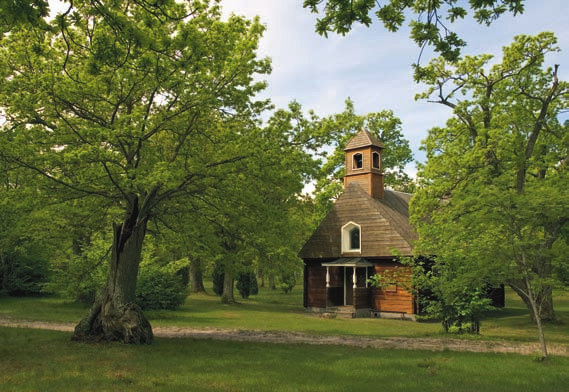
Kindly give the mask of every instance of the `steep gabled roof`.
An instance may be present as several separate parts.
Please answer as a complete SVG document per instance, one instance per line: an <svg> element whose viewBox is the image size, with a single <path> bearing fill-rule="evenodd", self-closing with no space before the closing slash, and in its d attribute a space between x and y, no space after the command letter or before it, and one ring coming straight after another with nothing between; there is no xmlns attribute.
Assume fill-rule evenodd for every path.
<svg viewBox="0 0 569 392"><path fill-rule="evenodd" d="M368 131L364 129L361 131L352 138L350 140L345 147L345 151L371 146L375 146L381 148L385 148L382 142L378 140L378 138Z"/></svg>
<svg viewBox="0 0 569 392"><path fill-rule="evenodd" d="M409 223L408 207L411 195L393 191L386 190L384 199L380 200L371 197L358 185L354 183L348 185L331 210L301 250L298 256L304 259L317 258L337 258L342 257L341 246L341 235L342 227L348 223L353 222L361 226L361 252L358 257L389 257L393 255L392 250L396 250L402 255L409 256L413 254L412 242L417 239L417 235Z"/></svg>

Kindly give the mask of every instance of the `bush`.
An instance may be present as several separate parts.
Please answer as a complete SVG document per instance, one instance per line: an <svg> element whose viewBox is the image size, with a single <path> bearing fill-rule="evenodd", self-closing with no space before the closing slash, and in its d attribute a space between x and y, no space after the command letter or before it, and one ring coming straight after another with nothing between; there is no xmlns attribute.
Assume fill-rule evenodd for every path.
<svg viewBox="0 0 569 392"><path fill-rule="evenodd" d="M246 299L251 295L257 295L259 290L255 272L248 271L250 272L243 272L238 274L238 278L236 286L242 298Z"/></svg>
<svg viewBox="0 0 569 392"><path fill-rule="evenodd" d="M52 270L53 280L46 286L49 290L60 293L65 298L70 299L87 306L92 305L96 297L104 286L107 277L108 269L108 263L110 256L110 242L102 235L94 235L89 244L82 247L80 254L74 254L67 257L61 257L53 261L51 266Z"/></svg>
<svg viewBox="0 0 569 392"><path fill-rule="evenodd" d="M289 275L285 275L281 277L281 281L278 286L281 290L282 289L285 294L287 294L292 291L293 288L296 284L296 280L295 275L291 274Z"/></svg>
<svg viewBox="0 0 569 392"><path fill-rule="evenodd" d="M217 265L216 263L212 274L213 289L214 293L218 296L222 296L223 292L224 278L224 269L223 265L218 263Z"/></svg>
<svg viewBox="0 0 569 392"><path fill-rule="evenodd" d="M184 285L184 278L177 272L181 269L173 270L172 266L161 266L155 263L142 265L138 277L136 296L136 303L144 310L162 310L160 309L174 310L180 307L184 302L187 296L187 285Z"/></svg>
<svg viewBox="0 0 569 392"><path fill-rule="evenodd" d="M39 296L44 294L44 286L47 282L49 277L48 262L44 254L44 249L39 246L31 245L26 247L4 253L0 255L1 259L0 270L0 295L21 296Z"/></svg>

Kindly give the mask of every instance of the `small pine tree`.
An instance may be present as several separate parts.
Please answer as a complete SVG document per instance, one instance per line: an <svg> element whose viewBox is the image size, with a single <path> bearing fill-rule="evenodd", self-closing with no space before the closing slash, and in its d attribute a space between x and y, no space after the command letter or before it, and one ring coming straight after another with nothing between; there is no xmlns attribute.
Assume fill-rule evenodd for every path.
<svg viewBox="0 0 569 392"><path fill-rule="evenodd" d="M242 298L247 299L250 295L254 295L258 294L258 284L256 278L255 272L247 271L249 272L243 272L238 274L238 278L236 286Z"/></svg>
<svg viewBox="0 0 569 392"><path fill-rule="evenodd" d="M216 264L213 271L212 275L213 289L214 293L218 296L222 296L223 292L224 278L224 266L221 264Z"/></svg>

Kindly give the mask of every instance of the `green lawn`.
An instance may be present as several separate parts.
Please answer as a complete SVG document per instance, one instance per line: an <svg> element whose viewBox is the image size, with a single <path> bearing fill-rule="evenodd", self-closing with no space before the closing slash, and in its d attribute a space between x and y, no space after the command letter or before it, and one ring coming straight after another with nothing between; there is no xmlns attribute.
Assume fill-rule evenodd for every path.
<svg viewBox="0 0 569 392"><path fill-rule="evenodd" d="M534 362L531 357L518 355L366 349L336 346L324 346L248 343L207 340L158 338L152 346L130 346L117 343L102 345L71 343L68 333L40 330L0 328L0 390L5 391L288 391L454 391L547 392L566 391L569 384L569 357L554 357L544 362Z"/></svg>
<svg viewBox="0 0 569 392"><path fill-rule="evenodd" d="M120 344L83 344L69 342L70 333L27 329L0 328L0 391L177 391L412 391L567 391L569 383L569 357L553 357L543 362L533 362L532 356L374 349L353 347L250 343L210 340L157 338L152 346L131 346ZM146 312L154 326L208 327L292 331L316 334L380 337L398 336L417 337L442 335L440 324L380 319L321 319L304 311L300 289L288 295L276 291L262 290L259 295L232 305L222 305L217 297L205 294L190 296L178 312ZM39 298L0 298L0 317L23 320L75 323L87 312L86 308L55 297ZM467 339L494 339L514 341L536 341L536 333L522 304L512 293L508 292L506 309L493 313L483 322L481 337L460 337ZM557 296L555 300L559 322L546 324L546 336L550 344L569 343L569 296Z"/></svg>
<svg viewBox="0 0 569 392"><path fill-rule="evenodd" d="M443 335L439 322L416 322L381 319L322 319L311 313L307 313L302 306L302 291L297 289L291 294L286 295L281 292L261 289L260 294L232 305L221 304L219 297L207 294L190 295L179 311L150 311L145 313L154 326L173 326L203 328L208 327L302 332L312 334L345 335L376 337L430 337ZM513 292L507 290L506 308L492 313L482 323L481 335L473 337L465 336L459 338L537 342L536 328L530 321L527 310L521 301ZM13 319L76 323L87 313L86 308L55 297L42 298L0 298L0 316L8 317ZM555 296L555 306L559 321L545 324L546 342L569 344L569 295Z"/></svg>

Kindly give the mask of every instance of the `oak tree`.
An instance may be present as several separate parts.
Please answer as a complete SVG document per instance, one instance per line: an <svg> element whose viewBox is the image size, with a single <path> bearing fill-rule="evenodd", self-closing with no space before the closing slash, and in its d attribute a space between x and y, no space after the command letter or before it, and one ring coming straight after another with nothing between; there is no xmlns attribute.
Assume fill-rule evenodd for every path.
<svg viewBox="0 0 569 392"><path fill-rule="evenodd" d="M82 198L95 205L112 202L122 213L113 216L113 243L106 287L93 305L88 316L76 326L74 339L98 338L148 344L153 338L151 326L135 303L135 290L142 247L149 221L175 209L189 197L202 195L222 178L236 174L233 164L251 157L246 147L257 139L254 119L266 106L266 102L253 100L265 83L254 81L254 75L268 73L270 62L256 57L257 44L264 28L260 23L233 16L223 22L217 2L197 1L185 4L167 0L160 2L160 13L149 12L146 6L128 2L100 2L97 9L84 2L55 18L49 32L40 36L25 28L15 29L2 40L0 48L0 103L5 119L1 131L2 159L49 180L60 198Z"/></svg>
<svg viewBox="0 0 569 392"><path fill-rule="evenodd" d="M316 21L316 33L327 36L328 32L334 32L344 35L351 31L355 23L359 23L367 27L371 25L375 16L389 32L395 32L399 30L407 18L412 18L409 24L411 28L411 39L421 47L430 46L448 60L458 60L461 50L467 43L448 27L448 23L452 23L459 19L464 19L471 11L475 21L481 24L489 25L505 13L509 12L515 15L523 13L525 0L470 0L468 6L457 0L386 0L382 1L372 0L305 0L303 6L315 13L324 15Z"/></svg>
<svg viewBox="0 0 569 392"><path fill-rule="evenodd" d="M490 55L468 56L456 63L450 63L441 58L434 60L422 70L421 79L431 87L419 97L446 106L454 113L444 127L431 129L422 147L427 153L427 161L419 173L423 187L412 201L412 217L421 237L416 251L429 255L436 255L438 260L456 265L464 279L476 279L490 283L507 283L523 300L541 332L541 320L554 319L552 296L555 263L567 261L556 251L569 222L569 123L562 123L562 114L569 106L569 83L558 79L558 65L544 67L547 54L558 50L553 33L542 33L536 36L518 36L510 46L504 48L502 61L495 61Z"/></svg>

